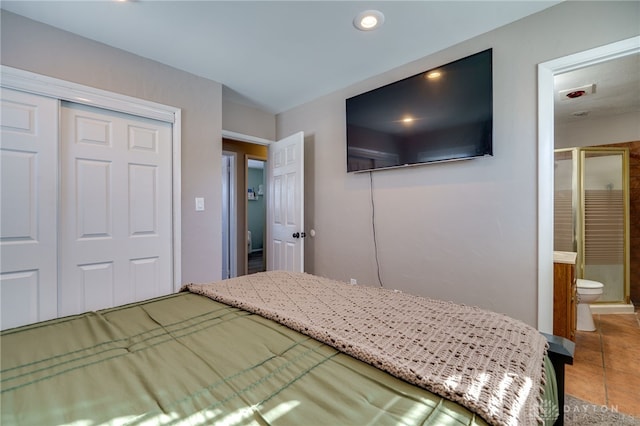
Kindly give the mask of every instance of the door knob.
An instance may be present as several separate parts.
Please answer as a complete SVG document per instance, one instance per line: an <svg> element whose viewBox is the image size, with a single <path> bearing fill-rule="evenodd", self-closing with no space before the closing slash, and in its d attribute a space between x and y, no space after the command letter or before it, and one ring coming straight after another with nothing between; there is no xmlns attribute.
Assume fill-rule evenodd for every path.
<svg viewBox="0 0 640 426"><path fill-rule="evenodd" d="M300 237L300 233L298 232L296 232L292 234L293 239L294 238L298 238Z"/></svg>

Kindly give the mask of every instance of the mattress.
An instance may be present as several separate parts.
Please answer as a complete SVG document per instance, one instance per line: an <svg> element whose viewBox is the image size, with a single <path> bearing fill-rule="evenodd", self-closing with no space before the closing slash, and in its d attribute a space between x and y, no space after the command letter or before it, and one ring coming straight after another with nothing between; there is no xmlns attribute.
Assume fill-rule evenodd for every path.
<svg viewBox="0 0 640 426"><path fill-rule="evenodd" d="M485 420L458 404L407 382L270 319L196 294L180 293L125 306L58 319L4 331L1 335L1 425L201 424L308 425L485 425ZM552 405L557 399L552 366L547 362L546 396Z"/></svg>

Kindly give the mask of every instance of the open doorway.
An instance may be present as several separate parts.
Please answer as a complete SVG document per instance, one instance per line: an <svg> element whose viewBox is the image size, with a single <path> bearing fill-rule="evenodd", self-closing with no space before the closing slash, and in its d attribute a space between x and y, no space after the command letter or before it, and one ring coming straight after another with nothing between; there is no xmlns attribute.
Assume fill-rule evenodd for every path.
<svg viewBox="0 0 640 426"><path fill-rule="evenodd" d="M634 37L629 39L596 48L543 63L538 65L538 201L538 329L544 332L551 332L553 320L553 252L554 154L555 143L554 132L554 77L558 75L636 53L640 51L640 37Z"/></svg>
<svg viewBox="0 0 640 426"><path fill-rule="evenodd" d="M223 231L223 253L222 257L223 267L223 279L249 274L249 257L257 238L252 231L250 241L248 222L249 206L257 205L261 202L257 200L250 200L249 190L249 160L260 160L263 164L263 171L266 163L268 152L267 145L239 141L232 139L223 138L223 162L225 157L232 157L235 165L229 173L230 177L226 180L223 173L222 227ZM266 187L266 177L263 186L263 194ZM264 195L259 197L264 202ZM229 208L224 207L226 201ZM265 247L263 238L262 247ZM255 187L257 192L260 187ZM257 243L256 248L261 247ZM225 276L225 265L227 276ZM251 241L251 248L248 242Z"/></svg>

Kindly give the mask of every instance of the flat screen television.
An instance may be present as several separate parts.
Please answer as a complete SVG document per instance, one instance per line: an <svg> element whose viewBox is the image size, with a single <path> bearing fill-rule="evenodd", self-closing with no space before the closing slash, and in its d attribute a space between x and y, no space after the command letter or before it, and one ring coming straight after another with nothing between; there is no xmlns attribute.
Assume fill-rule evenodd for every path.
<svg viewBox="0 0 640 426"><path fill-rule="evenodd" d="M492 144L493 114L492 48L347 99L346 108L347 172L356 172L474 158L493 154Z"/></svg>

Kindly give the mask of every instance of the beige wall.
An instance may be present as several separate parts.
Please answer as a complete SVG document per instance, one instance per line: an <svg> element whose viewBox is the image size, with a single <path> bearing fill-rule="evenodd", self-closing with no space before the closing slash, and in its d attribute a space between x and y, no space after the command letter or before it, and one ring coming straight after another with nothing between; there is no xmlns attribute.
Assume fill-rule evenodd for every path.
<svg viewBox="0 0 640 426"><path fill-rule="evenodd" d="M221 275L221 221L220 201L221 197L221 87L219 83L195 76L93 41L2 11L1 30L1 63L5 65L77 83L181 108L182 117L182 282L204 282L218 279ZM194 212L194 197L205 197L207 210L203 212Z"/></svg>
<svg viewBox="0 0 640 426"><path fill-rule="evenodd" d="M222 106L222 129L225 130L272 141L276 139L276 122L275 115L256 108L223 99Z"/></svg>
<svg viewBox="0 0 640 426"><path fill-rule="evenodd" d="M288 111L277 116L277 136L281 137L303 129L306 136L306 226L316 230L316 237L306 239L305 263L309 272L346 281L353 277L363 284L378 285L371 220L370 174L346 174L345 121L345 98L492 47L494 63L494 157L474 160L376 172L372 176L381 275L384 286L427 296L485 307L519 318L535 326L537 320L537 64L543 62L634 36L640 34L640 2L565 2L555 7Z"/></svg>

